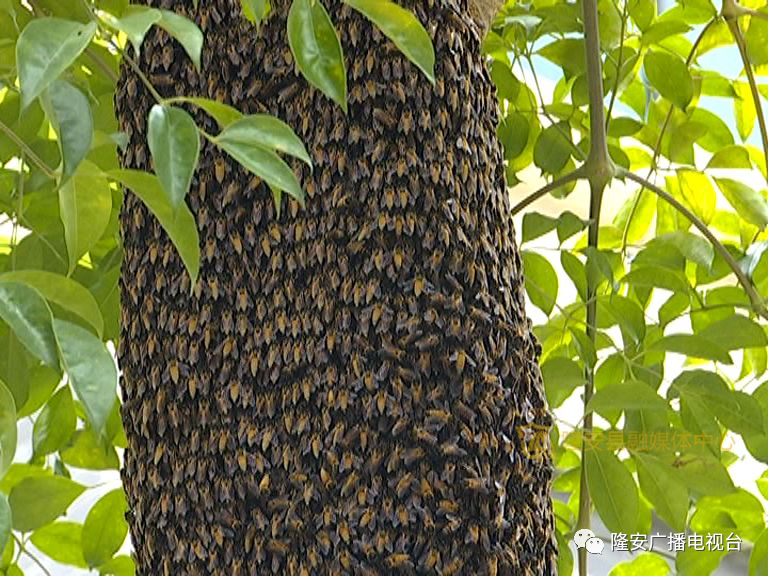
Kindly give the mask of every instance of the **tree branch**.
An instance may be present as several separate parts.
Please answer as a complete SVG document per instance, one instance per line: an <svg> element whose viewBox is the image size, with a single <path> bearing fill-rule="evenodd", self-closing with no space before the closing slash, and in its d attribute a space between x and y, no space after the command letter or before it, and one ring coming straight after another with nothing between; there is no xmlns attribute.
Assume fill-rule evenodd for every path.
<svg viewBox="0 0 768 576"><path fill-rule="evenodd" d="M542 197L559 188L579 179L583 179L585 174L582 166L575 170L555 180L534 192L521 201L512 208L512 215L514 216Z"/></svg>
<svg viewBox="0 0 768 576"><path fill-rule="evenodd" d="M748 295L754 311L762 317L768 320L768 311L762 298L752 283L738 263L727 249L717 238L703 221L690 210L665 190L638 175L620 168L618 174L646 188L668 203L689 220L710 243L716 251L723 259L735 275L739 283Z"/></svg>

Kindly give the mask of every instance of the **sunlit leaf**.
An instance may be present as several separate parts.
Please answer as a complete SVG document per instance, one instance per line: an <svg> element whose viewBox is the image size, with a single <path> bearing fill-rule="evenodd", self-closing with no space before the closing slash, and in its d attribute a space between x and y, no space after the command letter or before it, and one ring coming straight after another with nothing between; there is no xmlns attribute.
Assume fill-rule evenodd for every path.
<svg viewBox="0 0 768 576"><path fill-rule="evenodd" d="M74 500L84 491L85 487L64 477L58 476L32 476L24 479L14 486L9 495L9 501L12 512L14 529L23 532L35 530L51 522L63 514Z"/></svg>
<svg viewBox="0 0 768 576"><path fill-rule="evenodd" d="M682 109L686 108L693 98L693 82L689 71L684 61L680 57L667 52L656 51L647 53L644 62L644 69L651 84L658 90L660 94Z"/></svg>
<svg viewBox="0 0 768 576"><path fill-rule="evenodd" d="M129 530L125 517L127 506L122 488L110 492L103 496L90 510L83 526L83 555L90 566L100 566L114 555L123 543Z"/></svg>
<svg viewBox="0 0 768 576"><path fill-rule="evenodd" d="M82 524L66 521L61 521L44 526L33 533L29 539L36 548L58 563L83 568L88 567L83 556Z"/></svg>

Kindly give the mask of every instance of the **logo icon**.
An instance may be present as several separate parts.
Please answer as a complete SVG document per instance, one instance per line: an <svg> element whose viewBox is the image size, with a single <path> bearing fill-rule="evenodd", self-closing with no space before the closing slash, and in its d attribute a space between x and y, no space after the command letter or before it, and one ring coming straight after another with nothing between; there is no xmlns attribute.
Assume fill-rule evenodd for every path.
<svg viewBox="0 0 768 576"><path fill-rule="evenodd" d="M601 554L605 545L601 539L596 537L592 531L588 529L581 529L574 534L574 542L578 548L584 548L591 554Z"/></svg>

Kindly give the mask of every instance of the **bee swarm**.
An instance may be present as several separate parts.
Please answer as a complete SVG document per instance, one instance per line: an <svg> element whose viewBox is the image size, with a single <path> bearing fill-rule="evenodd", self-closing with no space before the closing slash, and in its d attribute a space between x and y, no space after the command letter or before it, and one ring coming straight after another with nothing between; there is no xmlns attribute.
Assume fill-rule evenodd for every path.
<svg viewBox="0 0 768 576"><path fill-rule="evenodd" d="M247 113L269 112L288 122L307 145L315 171L294 164L308 197L305 209L286 199L278 219L269 189L206 141L188 202L200 228L201 277L194 289L168 236L134 194L126 194L121 219L123 242L121 369L127 444L124 472L138 575L329 575L333 574L546 575L556 574L554 524L549 493L552 467L548 453L538 460L523 456L519 426L550 424L537 363L538 350L525 315L520 256L515 245L501 151L496 137L497 101L464 0L398 0L416 13L434 40L437 60L434 86L371 24L338 0L325 0L345 51L349 85L349 114L307 84L296 70L285 35L288 0L272 0L273 13L258 32L241 17L238 0L201 0L196 10L190 0L154 0L149 3L194 18L205 34L202 70L198 75L180 46L159 29L149 33L138 62L162 96L201 96L224 101ZM151 171L145 121L153 100L135 74L123 69L116 101L120 127L130 139L121 159L125 167ZM204 130L216 133L214 120L190 107Z"/></svg>

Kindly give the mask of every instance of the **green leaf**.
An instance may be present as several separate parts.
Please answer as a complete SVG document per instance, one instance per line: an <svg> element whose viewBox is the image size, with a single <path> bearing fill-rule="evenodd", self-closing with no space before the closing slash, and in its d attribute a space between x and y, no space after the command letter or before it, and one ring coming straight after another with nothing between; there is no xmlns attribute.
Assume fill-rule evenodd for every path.
<svg viewBox="0 0 768 576"><path fill-rule="evenodd" d="M689 548L676 553L675 566L678 576L710 576L718 567L723 557L727 553L723 550L697 550Z"/></svg>
<svg viewBox="0 0 768 576"><path fill-rule="evenodd" d="M611 571L608 576L645 576L649 575L658 576L667 576L670 572L669 566L665 560L657 554L650 552L640 553L634 560L621 563L615 566Z"/></svg>
<svg viewBox="0 0 768 576"><path fill-rule="evenodd" d="M83 554L82 547L84 543L82 537L83 525L65 520L44 526L33 533L30 538L35 547L52 559L59 563L83 568L87 567Z"/></svg>
<svg viewBox="0 0 768 576"><path fill-rule="evenodd" d="M100 576L135 576L135 566L132 558L129 556L122 555L124 556L117 556L99 567L99 572Z"/></svg>
<svg viewBox="0 0 768 576"><path fill-rule="evenodd" d="M594 394L587 406L587 411L595 411L600 413L610 410L651 409L666 410L667 402L645 383L637 381L629 381L612 384Z"/></svg>
<svg viewBox="0 0 768 576"><path fill-rule="evenodd" d="M544 172L550 174L557 174L565 167L570 157L571 145L568 137L570 130L568 123L565 122L549 126L541 132L536 142L534 149L534 163Z"/></svg>
<svg viewBox="0 0 768 576"><path fill-rule="evenodd" d="M737 491L724 495L702 497L696 504L696 511L690 521L691 530L699 534L708 533L722 533L726 536L732 532L744 539L752 541L756 540L765 527L764 510L762 505L756 496L743 489L738 489Z"/></svg>
<svg viewBox="0 0 768 576"><path fill-rule="evenodd" d="M18 39L16 46L16 57L22 101L22 109L24 109L70 66L85 49L91 41L97 30L97 25L94 21L87 24L56 18L35 18L25 27Z"/></svg>
<svg viewBox="0 0 768 576"><path fill-rule="evenodd" d="M731 145L718 150L712 157L707 165L707 169L751 169L752 165L749 152L746 148L738 145Z"/></svg>
<svg viewBox="0 0 768 576"><path fill-rule="evenodd" d="M248 147L253 146L290 155L300 159L311 167L312 161L303 143L288 125L273 116L260 114L247 116L229 125L214 140L219 144Z"/></svg>
<svg viewBox="0 0 768 576"><path fill-rule="evenodd" d="M551 42L540 49L538 54L562 68L566 75L566 77L577 76L584 73L586 69L585 50L584 40L577 38L563 38Z"/></svg>
<svg viewBox="0 0 768 576"><path fill-rule="evenodd" d="M750 20L749 27L745 35L745 39L749 56L749 62L754 67L768 64L768 10L764 7L758 10L762 13L762 18L753 16Z"/></svg>
<svg viewBox="0 0 768 576"><path fill-rule="evenodd" d="M104 344L90 332L65 320L54 319L54 328L63 363L71 383L83 405L89 421L99 434L103 433L109 415L117 399L117 371L111 355Z"/></svg>
<svg viewBox="0 0 768 576"><path fill-rule="evenodd" d="M90 150L93 134L93 120L90 105L86 96L78 89L68 82L61 80L56 80L49 86L43 102L52 124L57 133L59 146L63 163L63 175L65 179L73 175L80 163L86 156Z"/></svg>
<svg viewBox="0 0 768 576"><path fill-rule="evenodd" d="M50 309L40 294L26 285L14 282L0 282L0 317L9 325L20 342L35 356L52 368L58 368L58 358L57 349L52 327L52 317Z"/></svg>
<svg viewBox="0 0 768 576"><path fill-rule="evenodd" d="M688 289L688 284L681 274L665 268L654 266L644 266L633 268L620 282L627 283L634 286L648 288L655 287L660 288L674 292L687 293Z"/></svg>
<svg viewBox="0 0 768 576"><path fill-rule="evenodd" d="M702 237L689 232L679 231L669 233L660 235L653 239L649 245L654 244L659 244L665 247L678 252L688 260L697 264L708 270L711 269L715 256L713 247L709 241Z"/></svg>
<svg viewBox="0 0 768 576"><path fill-rule="evenodd" d="M62 460L70 467L92 470L118 470L120 464L114 447L97 438L91 428L77 430L69 446L60 452Z"/></svg>
<svg viewBox="0 0 768 576"><path fill-rule="evenodd" d="M434 74L435 54L431 39L429 35L413 13L388 0L344 0L344 2L362 14L374 23L400 50L403 54L421 70L434 85L435 82Z"/></svg>
<svg viewBox="0 0 768 576"><path fill-rule="evenodd" d="M753 132L757 116L757 112L752 94L748 84L744 82L734 81L733 88L737 96L733 101L736 120L737 130L743 141L746 141Z"/></svg>
<svg viewBox="0 0 768 576"><path fill-rule="evenodd" d="M270 0L241 0L241 9L245 18L258 27L267 17L270 11Z"/></svg>
<svg viewBox="0 0 768 576"><path fill-rule="evenodd" d="M548 315L552 312L556 301L558 290L558 281L556 272L547 259L540 255L529 251L522 252L526 292L533 303Z"/></svg>
<svg viewBox="0 0 768 576"><path fill-rule="evenodd" d="M41 270L20 270L0 274L0 284L4 282L14 282L24 284L36 290L49 302L56 304L82 318L96 330L97 334L101 335L103 328L103 319L99 306L91 292L79 283L71 279L61 275Z"/></svg>
<svg viewBox="0 0 768 576"><path fill-rule="evenodd" d="M691 170L678 170L677 174L680 190L686 202L692 209L695 214L708 224L711 220L715 213L716 201L716 193L710 180L705 174Z"/></svg>
<svg viewBox="0 0 768 576"><path fill-rule="evenodd" d="M667 37L686 33L691 29L689 25L679 20L660 20L655 22L643 32L641 39L641 43L646 46L659 43Z"/></svg>
<svg viewBox="0 0 768 576"><path fill-rule="evenodd" d="M671 334L663 337L649 346L650 350L660 350L682 354L691 357L720 362L724 364L732 364L732 359L726 350L712 341L695 334Z"/></svg>
<svg viewBox="0 0 768 576"><path fill-rule="evenodd" d="M83 528L83 555L90 566L100 566L114 555L119 549L125 540L128 531L128 527L125 517L127 506L124 494L122 489L117 489L106 494L92 507L85 521Z"/></svg>
<svg viewBox="0 0 768 576"><path fill-rule="evenodd" d="M0 379L0 479L4 476L5 472L9 469L13 461L17 445L17 415L14 398L7 386ZM0 508L0 523L2 520L2 511ZM1 552L4 546L0 546Z"/></svg>
<svg viewBox="0 0 768 576"><path fill-rule="evenodd" d="M37 456L46 455L59 450L68 442L75 430L77 418L75 408L70 389L65 386L52 396L36 419L33 428L33 453Z"/></svg>
<svg viewBox="0 0 768 576"><path fill-rule="evenodd" d="M551 408L556 408L569 398L575 389L584 384L584 371L578 364L569 358L559 357L549 357L541 366L541 371L545 388L548 403Z"/></svg>
<svg viewBox="0 0 768 576"><path fill-rule="evenodd" d="M723 319L710 325L700 333L701 336L714 342L726 350L732 350L757 347L765 347L768 343L765 332L761 326L753 320L745 316L737 314L731 314Z"/></svg>
<svg viewBox="0 0 768 576"><path fill-rule="evenodd" d="M638 478L641 490L653 505L656 512L676 531L683 531L685 527L689 505L688 490L675 474L672 467L654 455L639 452L632 454L637 464Z"/></svg>
<svg viewBox="0 0 768 576"><path fill-rule="evenodd" d="M200 263L199 235L194 217L186 206L182 206L175 212L166 198L158 179L154 175L134 170L116 170L108 173L109 177L117 181L129 189L140 198L158 220L176 248L190 276L192 287L196 284L199 273Z"/></svg>
<svg viewBox="0 0 768 576"><path fill-rule="evenodd" d="M201 64L201 54L204 41L203 34L196 24L187 18L167 10L160 10L161 17L156 24L167 32L180 43L191 59L196 69L199 71Z"/></svg>
<svg viewBox="0 0 768 576"><path fill-rule="evenodd" d="M680 108L685 109L693 98L693 83L691 75L684 61L679 56L666 52L653 52L649 51L645 57L644 66L646 74L651 84L664 97Z"/></svg>
<svg viewBox="0 0 768 576"><path fill-rule="evenodd" d="M624 464L619 460L613 452L599 448L588 448L585 453L586 472L589 492L593 499L597 510L606 527L613 532L633 533L638 520L639 505L637 487L631 474Z"/></svg>
<svg viewBox="0 0 768 576"><path fill-rule="evenodd" d="M535 212L526 212L523 217L522 230L522 243L528 242L553 230L557 227L558 220L554 218Z"/></svg>
<svg viewBox="0 0 768 576"><path fill-rule="evenodd" d="M293 171L276 153L258 146L244 144L237 142L218 141L218 146L226 152L248 170L261 178L272 187L286 192L295 199L303 206L305 195L304 191L299 184Z"/></svg>
<svg viewBox="0 0 768 576"><path fill-rule="evenodd" d="M69 258L69 274L73 272L80 258L91 249L102 236L109 222L112 210L112 196L107 179L94 164L84 160L74 175L62 185L59 191L59 206Z"/></svg>
<svg viewBox="0 0 768 576"><path fill-rule="evenodd" d="M10 540L12 523L12 513L6 494L0 493L0 554L4 550L9 540ZM0 476L2 476L2 471L0 471Z"/></svg>
<svg viewBox="0 0 768 576"><path fill-rule="evenodd" d="M715 373L702 370L685 371L673 381L671 390L677 391L682 399L689 403L693 409L706 411L715 416L724 425L735 432L741 434L763 433L764 429L763 422L762 409L756 400L747 394L730 389L723 379Z"/></svg>
<svg viewBox="0 0 768 576"><path fill-rule="evenodd" d="M200 108L215 119L221 129L243 118L243 114L236 109L222 102L205 98L189 97L174 97L167 102L170 103L188 103Z"/></svg>
<svg viewBox="0 0 768 576"><path fill-rule="evenodd" d="M345 63L339 39L329 15L319 0L293 0L288 16L287 27L289 44L299 69L309 83L317 88L347 111L347 83Z"/></svg>
<svg viewBox="0 0 768 576"><path fill-rule="evenodd" d="M765 529L755 543L750 556L749 567L749 576L759 576L768 573L768 529Z"/></svg>
<svg viewBox="0 0 768 576"><path fill-rule="evenodd" d="M200 139L195 122L187 112L179 108L157 104L150 110L148 122L148 144L153 159L154 169L171 205L175 210L183 203L191 184L194 173L197 167L200 149Z"/></svg>
<svg viewBox="0 0 768 576"><path fill-rule="evenodd" d="M572 281L582 301L586 302L588 298L587 289L587 278L585 265L578 257L567 251L563 250L560 257L561 265L566 273Z"/></svg>
<svg viewBox="0 0 768 576"><path fill-rule="evenodd" d="M85 489L82 485L61 476L41 476L25 478L10 491L9 501L12 511L14 529L23 532L33 531L51 522L63 514L74 500L80 496Z"/></svg>
<svg viewBox="0 0 768 576"><path fill-rule="evenodd" d="M728 201L742 218L762 229L768 225L768 202L765 197L742 182L725 178L715 178L718 187Z"/></svg>

